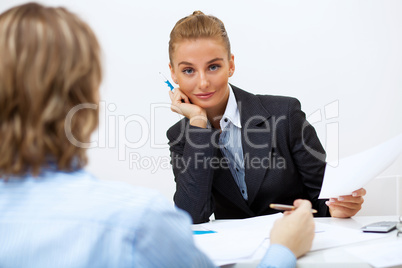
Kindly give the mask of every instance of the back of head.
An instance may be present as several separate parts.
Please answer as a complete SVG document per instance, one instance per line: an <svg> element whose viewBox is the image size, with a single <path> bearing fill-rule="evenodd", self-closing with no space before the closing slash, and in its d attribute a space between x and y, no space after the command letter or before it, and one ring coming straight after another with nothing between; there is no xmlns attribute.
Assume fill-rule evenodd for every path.
<svg viewBox="0 0 402 268"><path fill-rule="evenodd" d="M88 103L96 104L99 100L99 87L101 79L100 49L96 38L90 27L76 16L63 8L50 8L32 2L8 10L0 15L0 156L0 176L17 176L29 173L36 175L50 163L60 170L72 170L84 166L87 161L85 149L73 145L69 140L65 128L65 120L70 110L78 105ZM79 109L71 119L70 128L75 139L82 142L88 142L98 123L98 108L93 109Z"/></svg>
<svg viewBox="0 0 402 268"><path fill-rule="evenodd" d="M228 59L231 55L231 51L229 38L224 25L222 21L216 17L210 15L206 15L200 11L194 11L193 14L183 18L178 21L172 30L170 34L169 49L169 55L170 61L172 65L172 57L175 49L175 45L180 42L184 40L194 39L201 38L211 38L215 39L220 40L225 47L228 53Z"/></svg>

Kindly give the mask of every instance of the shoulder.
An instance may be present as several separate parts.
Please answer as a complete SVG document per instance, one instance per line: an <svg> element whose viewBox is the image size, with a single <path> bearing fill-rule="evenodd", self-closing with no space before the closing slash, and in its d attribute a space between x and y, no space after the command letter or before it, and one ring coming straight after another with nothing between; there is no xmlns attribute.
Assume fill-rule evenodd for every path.
<svg viewBox="0 0 402 268"><path fill-rule="evenodd" d="M182 136L188 122L188 118L184 118L180 120L168 129L166 133L168 139L171 140L177 140L177 136L178 138L181 134Z"/></svg>
<svg viewBox="0 0 402 268"><path fill-rule="evenodd" d="M299 100L296 98L288 96L273 95L261 94L255 94L248 92L233 85L231 85L236 97L237 102L244 103L247 105L260 105L271 114L286 113L293 109L300 109L301 105Z"/></svg>
<svg viewBox="0 0 402 268"><path fill-rule="evenodd" d="M262 103L266 103L272 105L270 106L275 106L292 105L290 106L296 105L299 103L300 103L298 99L293 97L288 96L270 95L256 95L260 100Z"/></svg>
<svg viewBox="0 0 402 268"><path fill-rule="evenodd" d="M258 97L262 104L265 108L267 110L272 114L278 114L276 113L285 114L290 114L294 112L296 109L296 111L301 109L301 105L300 101L296 98L287 96L265 95L255 95Z"/></svg>
<svg viewBox="0 0 402 268"><path fill-rule="evenodd" d="M123 182L99 180L86 171L82 170L76 172L66 173L58 173L54 183L59 185L54 189L61 196L63 196L63 200L68 200L69 207L75 207L80 208L79 211L91 211L90 215L85 215L85 213L76 213L71 217L79 217L83 220L95 221L101 224L112 224L116 227L132 228L134 223L138 222L146 214L151 213L156 216L166 211L174 211L174 205L165 198L156 190L140 187L135 187Z"/></svg>

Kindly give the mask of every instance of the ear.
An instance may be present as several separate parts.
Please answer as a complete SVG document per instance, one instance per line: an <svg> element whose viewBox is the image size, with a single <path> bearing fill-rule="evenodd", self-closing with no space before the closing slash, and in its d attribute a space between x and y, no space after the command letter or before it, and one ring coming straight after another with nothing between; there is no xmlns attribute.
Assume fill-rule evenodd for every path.
<svg viewBox="0 0 402 268"><path fill-rule="evenodd" d="M175 81L177 81L177 76L176 78L175 72L170 62L169 63L169 67L171 74L172 80L177 84Z"/></svg>
<svg viewBox="0 0 402 268"><path fill-rule="evenodd" d="M235 69L234 56L232 53L229 61L229 77L233 76Z"/></svg>

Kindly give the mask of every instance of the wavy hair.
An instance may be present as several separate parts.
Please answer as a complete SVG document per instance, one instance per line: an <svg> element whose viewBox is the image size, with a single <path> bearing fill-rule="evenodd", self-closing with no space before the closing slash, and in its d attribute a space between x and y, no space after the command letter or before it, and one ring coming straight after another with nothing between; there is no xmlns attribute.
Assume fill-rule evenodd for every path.
<svg viewBox="0 0 402 268"><path fill-rule="evenodd" d="M0 177L21 176L28 173L37 175L46 167L55 165L58 170L71 171L87 165L86 149L71 143L64 128L67 114L77 105L91 103L97 108L81 109L75 113L69 122L72 134L80 142L89 142L91 133L98 127L98 116L99 88L102 75L99 44L91 28L79 18L64 8L45 7L35 3L29 3L9 9L0 15Z"/></svg>

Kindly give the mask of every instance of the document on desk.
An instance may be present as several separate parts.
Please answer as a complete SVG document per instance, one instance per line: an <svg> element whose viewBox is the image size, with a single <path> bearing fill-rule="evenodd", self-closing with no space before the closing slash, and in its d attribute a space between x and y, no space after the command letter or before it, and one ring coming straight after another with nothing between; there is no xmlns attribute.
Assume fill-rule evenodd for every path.
<svg viewBox="0 0 402 268"><path fill-rule="evenodd" d="M354 191L363 187L371 180L377 176L393 163L402 152L402 134L401 134L377 146L363 152L339 160L338 165L335 167L329 163L327 164L324 176L323 184L320 192L319 199L334 198L344 195L349 195Z"/></svg>
<svg viewBox="0 0 402 268"><path fill-rule="evenodd" d="M330 248L361 242L381 238L387 236L387 234L379 233L365 233L358 229L347 228L338 226L332 224L328 224L316 222L316 231L311 250L312 251Z"/></svg>
<svg viewBox="0 0 402 268"><path fill-rule="evenodd" d="M241 260L245 260L252 259L253 255L266 239L268 239L271 230L275 220L282 217L282 213L270 215L237 220L220 220L202 224L193 225L193 231L213 231L216 233L209 233L193 236L196 244L202 251L212 259L217 266L239 262Z"/></svg>
<svg viewBox="0 0 402 268"><path fill-rule="evenodd" d="M352 254L361 259L366 261L375 267L386 267L397 266L402 265L402 239L397 239L394 241L384 242L371 245L364 245L355 247L348 249L348 252Z"/></svg>
<svg viewBox="0 0 402 268"><path fill-rule="evenodd" d="M192 225L193 231L199 231L205 234L196 234L193 236L197 247L207 255L217 266L229 264L259 260L263 257L266 251L269 247L269 235L275 221L283 216L281 212L276 214L270 215L238 220L218 220L202 224ZM340 246L378 238L384 237L384 234L364 233L359 229L344 228L331 224L327 224L316 222L315 235L311 251Z"/></svg>

